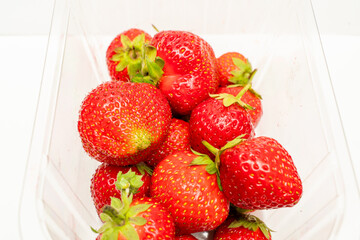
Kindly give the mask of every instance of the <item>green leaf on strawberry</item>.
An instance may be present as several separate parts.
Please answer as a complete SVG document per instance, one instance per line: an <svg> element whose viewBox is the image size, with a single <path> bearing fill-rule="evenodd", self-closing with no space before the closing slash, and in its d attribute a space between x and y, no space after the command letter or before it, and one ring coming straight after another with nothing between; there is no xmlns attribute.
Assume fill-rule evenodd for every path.
<svg viewBox="0 0 360 240"><path fill-rule="evenodd" d="M250 230L255 232L256 231L260 228L261 231L268 240L270 237L270 232L273 232L273 230L272 230L266 226L264 222L255 216L247 214L239 214L241 215L237 216L237 219L232 222L228 227L229 228L233 228L244 227Z"/></svg>
<svg viewBox="0 0 360 240"><path fill-rule="evenodd" d="M138 190L143 184L143 181L140 179L144 176L142 175L138 175L130 169L127 173L123 174L122 172L119 172L117 176L117 180L115 183L116 188L123 192L125 191L126 192L127 191L131 193L135 194Z"/></svg>

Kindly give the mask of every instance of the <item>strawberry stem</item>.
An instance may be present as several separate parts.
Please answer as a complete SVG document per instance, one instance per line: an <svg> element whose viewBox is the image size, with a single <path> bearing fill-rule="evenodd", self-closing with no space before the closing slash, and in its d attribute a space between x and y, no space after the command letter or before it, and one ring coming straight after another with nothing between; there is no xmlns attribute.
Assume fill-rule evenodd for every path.
<svg viewBox="0 0 360 240"><path fill-rule="evenodd" d="M153 24L152 25L152 26L155 30L156 32L160 32L157 27Z"/></svg>

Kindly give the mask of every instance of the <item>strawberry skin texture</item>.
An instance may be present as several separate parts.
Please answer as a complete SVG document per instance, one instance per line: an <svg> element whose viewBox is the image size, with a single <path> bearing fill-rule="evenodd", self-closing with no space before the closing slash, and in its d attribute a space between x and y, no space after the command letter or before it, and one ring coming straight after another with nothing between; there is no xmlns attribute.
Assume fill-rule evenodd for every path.
<svg viewBox="0 0 360 240"><path fill-rule="evenodd" d="M149 43L152 39L152 38L149 34L139 29L133 28L128 30L121 33L114 38L110 44L106 52L106 59L109 72L110 76L113 80L122 81L129 81L129 77L128 75L127 68L121 71L116 71L116 67L118 63L112 60L112 56L116 54L115 49L123 46L121 42L121 37L122 35L126 35L130 40L132 40L137 36L141 34L145 34L145 41Z"/></svg>
<svg viewBox="0 0 360 240"><path fill-rule="evenodd" d="M118 172L127 173L130 169L138 175L142 175L139 171L136 166L120 166L110 165L103 162L96 170L91 180L91 184L90 189L92 198L98 214L100 214L103 207L111 204L111 197L121 198L121 192L115 187L115 183L117 180L117 176ZM140 197L144 197L149 195L151 177L146 171L141 179L144 183L138 190L136 194L134 194L134 198Z"/></svg>
<svg viewBox="0 0 360 240"><path fill-rule="evenodd" d="M141 204L153 204L150 208L144 212L138 214L139 217L143 217L147 220L146 224L142 226L134 225L135 228L139 235L140 240L150 239L154 239L158 240L163 239L175 239L175 227L172 216L170 214L163 205L153 199L149 198L138 198L133 200L132 204L130 206ZM126 238L120 238L118 238L122 240L126 240Z"/></svg>
<svg viewBox="0 0 360 240"><path fill-rule="evenodd" d="M134 199L130 206L134 206L140 204L151 204L152 206L147 210L138 214L137 216L145 218L147 221L145 225L138 225L132 224L138 234L140 240L146 240L150 239L159 240L164 240L168 239L171 240L175 239L175 227L172 216L169 213L164 207L164 206L151 198L145 197L143 198L138 198ZM118 240L129 240L119 232ZM97 240L101 240L101 234L95 239Z"/></svg>
<svg viewBox="0 0 360 240"><path fill-rule="evenodd" d="M233 148L226 150L220 157L220 177L222 184L224 193L231 203L240 208L245 209L272 209L284 207L292 207L298 202L302 194L302 183L292 159L288 152L275 140L271 138L262 136L241 143Z"/></svg>
<svg viewBox="0 0 360 240"><path fill-rule="evenodd" d="M214 236L214 240L267 240L271 240L271 235L269 239L267 239L265 236L261 231L260 228L255 231L253 231L242 226L234 228L228 228L228 226L236 219L232 217L229 217L225 222L216 229Z"/></svg>
<svg viewBox="0 0 360 240"><path fill-rule="evenodd" d="M254 128L257 126L262 116L263 112L261 100L252 93L250 91L246 91L242 97L241 98L242 101L247 104L248 104L255 109L246 109L246 110L249 114L251 118ZM221 87L217 90L216 94L227 93L235 96L244 88L240 86L238 87L229 88L225 87Z"/></svg>
<svg viewBox="0 0 360 240"><path fill-rule="evenodd" d="M179 119L173 118L170 125L167 137L160 147L151 154L147 160L147 163L152 166L156 166L159 162L167 156L178 151L190 150L190 134L189 123Z"/></svg>
<svg viewBox="0 0 360 240"><path fill-rule="evenodd" d="M183 235L181 236L177 236L176 235L175 240L197 240L194 236L190 235Z"/></svg>
<svg viewBox="0 0 360 240"><path fill-rule="evenodd" d="M164 205L173 217L176 227L178 235L187 234L197 232L213 230L223 222L227 218L229 211L229 203L218 187L215 173L210 175L206 170L204 165L198 166L188 166L198 156L188 151L181 151L167 157L156 166L151 181L151 186L150 195L155 199Z"/></svg>
<svg viewBox="0 0 360 240"><path fill-rule="evenodd" d="M248 139L254 137L254 130L250 116L243 107L236 104L226 107L223 104L222 100L218 100L213 98L209 98L197 106L192 112L190 119L190 135L191 147L195 150L210 156L212 155L208 149L202 144L203 139L213 146L219 149L225 145L229 141L234 139L240 135L245 134L244 139Z"/></svg>
<svg viewBox="0 0 360 240"><path fill-rule="evenodd" d="M151 43L157 50L157 55L165 61L165 65L163 69L164 73L160 80L159 87L168 100L174 112L183 115L189 114L199 103L209 97L209 93L213 93L217 90L219 83L216 67L216 59L213 50L209 44L201 38L193 33L181 31L163 31L156 34L153 38Z"/></svg>
<svg viewBox="0 0 360 240"><path fill-rule="evenodd" d="M145 160L151 153L155 149L165 140L171 120L171 112L170 107L167 101L160 91L150 84L144 83L136 83L109 81L100 85L87 95L82 104L78 124L78 128L84 149L89 155L99 161L120 166L132 165Z"/></svg>
<svg viewBox="0 0 360 240"><path fill-rule="evenodd" d="M220 81L220 86L226 86L234 83L232 83L227 80L233 76L230 71L237 70L238 68L233 62L232 58L237 58L241 60L246 63L249 61L241 54L237 52L229 52L220 56L216 61L219 79Z"/></svg>

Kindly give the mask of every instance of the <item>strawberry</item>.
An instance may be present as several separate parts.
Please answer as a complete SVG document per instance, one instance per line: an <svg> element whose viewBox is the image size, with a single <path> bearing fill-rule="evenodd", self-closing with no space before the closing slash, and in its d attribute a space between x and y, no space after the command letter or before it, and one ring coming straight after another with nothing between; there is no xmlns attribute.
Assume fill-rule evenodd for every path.
<svg viewBox="0 0 360 240"><path fill-rule="evenodd" d="M244 103L250 105L251 109L247 108L246 110L247 110L251 118L254 128L257 126L263 113L261 101L261 97L260 97L253 92L249 91L247 91L242 95L241 99ZM229 94L235 97L245 88L241 86L236 86L238 87L221 87L217 90L216 94L220 95L221 94Z"/></svg>
<svg viewBox="0 0 360 240"><path fill-rule="evenodd" d="M214 236L214 240L271 240L270 230L261 220L254 216L249 215L245 215L236 219L235 217L230 217L221 225L216 229Z"/></svg>
<svg viewBox="0 0 360 240"><path fill-rule="evenodd" d="M227 52L219 57L216 62L220 81L220 86L226 86L232 84L236 84L244 80L248 79L252 71L251 65L247 59L241 54L237 52Z"/></svg>
<svg viewBox="0 0 360 240"><path fill-rule="evenodd" d="M107 50L106 54L107 64L110 75L113 80L128 81L130 77L128 76L127 66L132 63L138 62L141 58L141 49L145 43L149 43L153 38L148 34L142 30L133 28L123 32L115 37L112 41Z"/></svg>
<svg viewBox="0 0 360 240"><path fill-rule="evenodd" d="M190 135L191 147L197 151L205 154L210 155L210 151L202 144L202 141L206 141L216 148L219 148L223 146L228 142L240 135L243 135L243 138L248 139L254 137L254 128L252 124L250 115L243 107L236 104L226 107L222 101L213 98L209 98L201 103L192 111L190 119Z"/></svg>
<svg viewBox="0 0 360 240"><path fill-rule="evenodd" d="M150 198L140 198L132 199L132 195L128 196L124 194L121 199L113 198L111 200L111 205L108 205L103 208L103 212L100 216L104 224L99 230L93 230L97 233L100 233L97 239L106 240L131 240L160 239L175 239L175 229L173 219L166 209L159 203Z"/></svg>
<svg viewBox="0 0 360 240"><path fill-rule="evenodd" d="M190 150L190 136L189 123L179 119L173 118L170 125L168 135L166 139L159 148L152 153L148 158L146 162L151 166L155 166L164 158L169 155L178 151L186 150Z"/></svg>
<svg viewBox="0 0 360 240"><path fill-rule="evenodd" d="M143 182L142 186L138 188L134 186L134 182L129 182L133 184L132 185L134 196L134 198L140 197L144 197L149 195L150 184L151 178L149 172L143 170L149 168L144 164L139 164L135 166L120 166L110 165L103 162L96 170L91 180L91 194L94 204L99 215L100 215L102 208L106 205L110 205L111 201L111 197L120 198L121 196L121 189L116 188L116 182L123 180L130 181L125 178L132 172L137 175L141 176L141 182ZM134 176L131 177L134 178Z"/></svg>
<svg viewBox="0 0 360 240"><path fill-rule="evenodd" d="M214 163L206 156L199 156L188 151L182 151L168 156L157 165L154 171L151 181L151 186L150 195L156 200L162 203L168 210L173 217L179 235L212 230L221 224L227 218L229 210L229 203L219 188L217 181L217 175L213 174L216 166L211 166L208 162ZM196 165L205 163L208 166Z"/></svg>
<svg viewBox="0 0 360 240"><path fill-rule="evenodd" d="M250 140L244 141L234 147L226 149L220 156L220 177L223 188L223 192L229 201L237 207L245 209L271 209L294 206L299 200L302 194L302 183L292 159L288 152L275 140L271 138L262 136L254 138Z"/></svg>
<svg viewBox="0 0 360 240"><path fill-rule="evenodd" d="M197 240L194 236L190 235L182 235L181 236L177 236L176 235L175 240Z"/></svg>
<svg viewBox="0 0 360 240"><path fill-rule="evenodd" d="M161 31L154 36L151 43L157 50L157 54L165 63L163 70L163 76L160 78L159 87L168 100L174 112L183 115L189 114L199 103L209 97L209 93L213 93L217 90L219 83L216 68L216 59L212 48L207 42L198 36L192 33L183 31Z"/></svg>
<svg viewBox="0 0 360 240"><path fill-rule="evenodd" d="M167 101L160 91L150 84L144 83L135 83L110 81L100 85L88 94L84 100L81 107L78 123L78 129L85 151L92 157L99 161L115 165L122 166L130 165L138 163L146 159L154 149L158 148L167 135L168 128L171 121L171 112L170 107Z"/></svg>

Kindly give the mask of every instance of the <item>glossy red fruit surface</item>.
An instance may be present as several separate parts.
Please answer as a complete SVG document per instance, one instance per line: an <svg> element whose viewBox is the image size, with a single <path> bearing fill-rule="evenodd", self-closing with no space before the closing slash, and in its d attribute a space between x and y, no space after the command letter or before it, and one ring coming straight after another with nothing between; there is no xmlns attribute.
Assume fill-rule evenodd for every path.
<svg viewBox="0 0 360 240"><path fill-rule="evenodd" d="M122 81L128 81L129 79L128 73L126 68L121 71L116 71L116 67L119 63L119 61L117 61L113 60L113 55L117 54L116 49L124 47L121 41L121 36L123 35L127 36L130 40L134 40L138 35L144 34L145 40L145 42L150 42L153 38L148 34L142 30L134 28L133 28L119 34L113 39L108 48L106 54L107 64L110 76L113 80ZM132 51L135 60L138 57L140 57L135 55L135 49L129 49L126 51Z"/></svg>
<svg viewBox="0 0 360 240"><path fill-rule="evenodd" d="M223 188L223 192L229 201L239 208L246 209L271 209L294 206L300 200L302 193L302 183L292 159L288 152L274 139L267 137L257 137L250 140L243 142L232 148L225 151L220 157L221 161L220 166L220 177Z"/></svg>
<svg viewBox="0 0 360 240"><path fill-rule="evenodd" d="M190 134L189 123L179 119L173 118L171 122L166 140L162 144L159 148L154 151L147 159L147 163L152 166L156 166L159 162L169 155L176 152L186 150L190 150Z"/></svg>
<svg viewBox="0 0 360 240"><path fill-rule="evenodd" d="M164 74L160 80L159 87L168 100L174 112L183 115L189 114L199 103L209 97L209 93L214 93L218 87L219 83L216 67L216 59L212 48L206 41L193 33L181 31L163 31L156 34L150 44L156 47L158 56L162 58L165 62L163 70Z"/></svg>
<svg viewBox="0 0 360 240"><path fill-rule="evenodd" d="M136 166L120 166L110 165L103 162L96 170L91 180L91 184L90 189L92 198L98 214L100 214L102 209L105 205L110 205L111 201L111 197L121 198L121 192L116 188L115 183L117 179L118 172L127 173L130 169L138 175L142 175L141 174ZM141 179L144 183L138 190L136 194L134 194L134 198L140 197L144 197L149 195L151 177L146 171Z"/></svg>
<svg viewBox="0 0 360 240"><path fill-rule="evenodd" d="M100 85L88 94L84 100L81 107L78 123L78 129L85 151L92 157L99 161L115 165L122 166L135 164L145 160L150 155L153 150L157 149L166 137L171 120L171 112L169 104L161 92L152 85L145 83L134 83L109 81Z"/></svg>
<svg viewBox="0 0 360 240"><path fill-rule="evenodd" d="M248 139L254 136L254 130L250 116L244 108L236 104L226 107L224 106L222 101L213 98L209 98L197 106L192 112L189 123L190 123L190 133L191 147L197 151L211 156L211 154L207 148L202 144L202 141L206 141L216 148L220 149L222 147L228 142L243 134L244 134L243 138Z"/></svg>
<svg viewBox="0 0 360 240"><path fill-rule="evenodd" d="M208 173L205 166L189 165L198 156L188 151L183 151L168 156L155 167L152 178L150 194L155 199L163 204L168 210L173 217L177 230L177 234L188 234L197 232L213 230L225 220L228 215L229 209L229 203L219 188L217 182L216 175Z"/></svg>

